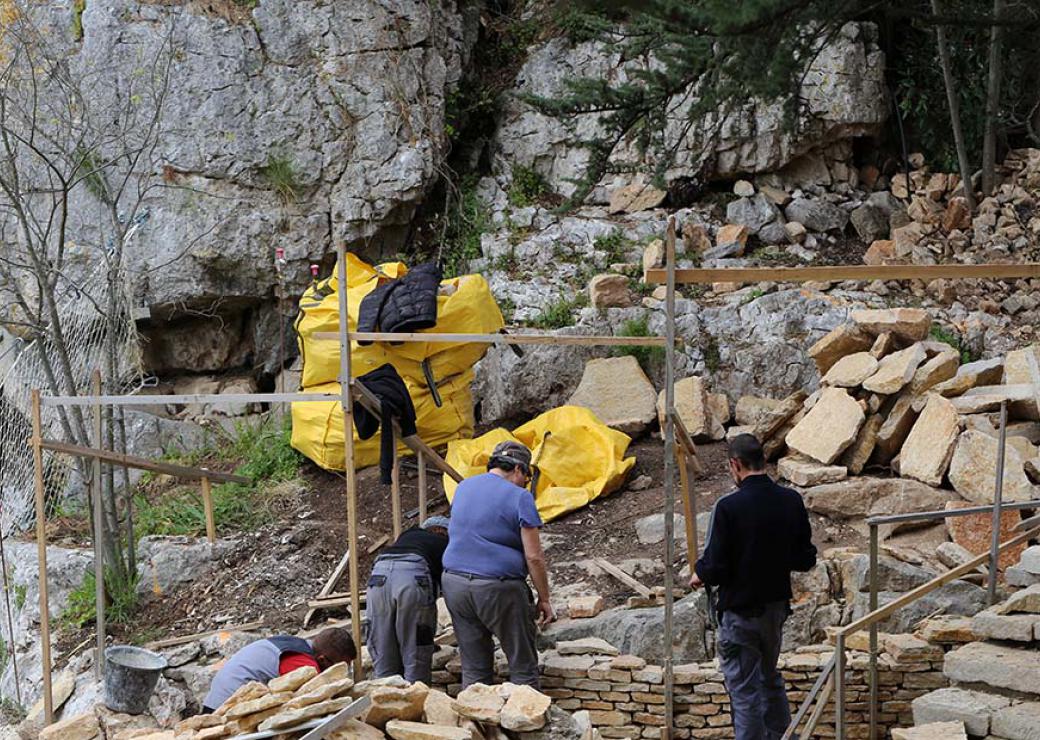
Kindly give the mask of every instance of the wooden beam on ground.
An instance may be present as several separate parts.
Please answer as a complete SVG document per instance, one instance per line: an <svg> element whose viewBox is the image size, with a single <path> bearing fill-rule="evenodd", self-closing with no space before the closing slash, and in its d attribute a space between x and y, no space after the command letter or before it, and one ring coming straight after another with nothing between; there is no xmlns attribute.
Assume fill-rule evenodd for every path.
<svg viewBox="0 0 1040 740"><path fill-rule="evenodd" d="M650 589L622 570L602 558L594 558L593 561L599 568L633 590L642 597L650 599L652 595Z"/></svg>
<svg viewBox="0 0 1040 740"><path fill-rule="evenodd" d="M389 535L384 535L379 538L368 547L365 554L372 554L390 541Z"/></svg>
<svg viewBox="0 0 1040 740"><path fill-rule="evenodd" d="M958 264L930 265L830 266L785 268L759 267L751 268L711 268L679 269L675 271L676 282L682 284L708 284L718 282L742 283L773 282L830 282L843 281L904 280L917 279L928 281L939 278L950 279L987 279L1002 280L1024 278L1040 278L1040 263L989 263L972 265ZM644 282L651 284L666 284L667 271L663 269L646 270Z"/></svg>
<svg viewBox="0 0 1040 740"><path fill-rule="evenodd" d="M310 610L315 610L332 608L344 606L351 606L352 602L352 597L348 594L343 596L330 596L317 599L308 602L307 605ZM363 593L360 599L360 603L363 604L367 601ZM352 619L354 614L351 614Z"/></svg>
<svg viewBox="0 0 1040 740"><path fill-rule="evenodd" d="M564 335L548 333L500 334L468 334L405 332L352 332L350 336L353 341L362 341L402 343L483 343L497 345L567 345L590 346L640 346L661 347L665 345L665 337L632 337L608 335ZM339 338L335 332L314 332L309 337L318 340L335 340Z"/></svg>
<svg viewBox="0 0 1040 740"><path fill-rule="evenodd" d="M319 599L332 593L348 567L350 558L350 551L348 546L348 549L323 585L318 594ZM303 621L303 627L307 626L314 615L315 609L311 608L306 614Z"/></svg>
<svg viewBox="0 0 1040 740"><path fill-rule="evenodd" d="M265 623L261 620L227 626L222 628L176 637L146 643L144 647L151 650L156 650L175 646L225 632L239 631L240 632L246 632L262 628Z"/></svg>
<svg viewBox="0 0 1040 740"><path fill-rule="evenodd" d="M165 474L189 480L201 480L205 478L215 481L247 484L251 482L249 478L238 475L209 470L204 468L157 461L108 450L65 443L44 439L40 441L41 448L54 452L87 458L97 458L108 463Z"/></svg>

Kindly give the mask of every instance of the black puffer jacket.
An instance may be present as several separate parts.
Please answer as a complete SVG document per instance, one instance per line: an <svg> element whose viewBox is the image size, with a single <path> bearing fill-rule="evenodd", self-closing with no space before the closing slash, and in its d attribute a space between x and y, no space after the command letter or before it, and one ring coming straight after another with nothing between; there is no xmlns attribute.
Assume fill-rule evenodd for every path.
<svg viewBox="0 0 1040 740"><path fill-rule="evenodd" d="M437 297L442 274L441 268L437 263L429 262L414 267L401 278L379 286L363 298L360 307L357 331L410 332L433 327L437 320Z"/></svg>

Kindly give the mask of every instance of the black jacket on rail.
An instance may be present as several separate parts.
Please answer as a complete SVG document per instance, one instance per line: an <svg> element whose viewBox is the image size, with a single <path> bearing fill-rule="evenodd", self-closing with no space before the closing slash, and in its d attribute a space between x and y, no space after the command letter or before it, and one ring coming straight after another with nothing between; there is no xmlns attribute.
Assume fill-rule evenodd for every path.
<svg viewBox="0 0 1040 740"><path fill-rule="evenodd" d="M357 332L410 332L434 327L437 320L437 299L442 273L438 263L430 262L418 265L410 270L402 277L379 286L363 298L360 305Z"/></svg>
<svg viewBox="0 0 1040 740"><path fill-rule="evenodd" d="M380 471L382 483L387 484L393 482L391 474L393 462L394 436L392 430L392 419L396 418L399 424L402 436L410 436L416 434L416 413L406 386L394 367L389 364L385 364L355 379L380 399L381 405L381 418L376 416L355 400L353 406L354 421L360 439L369 439L382 427L383 431L380 442Z"/></svg>
<svg viewBox="0 0 1040 740"><path fill-rule="evenodd" d="M717 612L732 611L754 617L767 603L792 599L790 572L795 571L808 572L816 563L816 549L811 540L811 528L801 495L792 489L778 485L765 474L747 476L737 489L719 499L713 508L703 555L695 565L695 572L705 584L718 588Z"/></svg>

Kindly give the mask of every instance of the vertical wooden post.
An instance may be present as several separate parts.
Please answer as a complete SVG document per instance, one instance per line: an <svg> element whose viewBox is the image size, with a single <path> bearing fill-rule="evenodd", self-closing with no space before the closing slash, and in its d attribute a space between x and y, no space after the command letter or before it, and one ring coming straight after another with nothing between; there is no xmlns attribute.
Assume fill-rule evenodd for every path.
<svg viewBox="0 0 1040 740"><path fill-rule="evenodd" d="M200 482L205 514L207 536L209 543L215 543L216 537L216 533L215 520L210 479L207 477L203 477Z"/></svg>
<svg viewBox="0 0 1040 740"><path fill-rule="evenodd" d="M395 542L400 537L402 529L402 515L401 500L400 477L400 460L398 450L398 441L396 432L392 428L390 432L393 438L393 452L391 476L392 518L393 538ZM385 429L381 433L388 433Z"/></svg>
<svg viewBox="0 0 1040 740"><path fill-rule="evenodd" d="M664 655L664 727L662 733L663 740L670 740L674 731L673 626L674 594L673 585L674 547L674 464L676 455L674 426L671 411L674 407L675 359L675 252L676 230L675 219L673 215L668 221L665 244L667 273L666 294L665 398L664 431L665 452L664 457L665 529L664 571L665 575L664 633L665 646Z"/></svg>
<svg viewBox="0 0 1040 740"><path fill-rule="evenodd" d="M38 551L40 624L44 713L44 721L47 726L53 723L53 702L51 680L51 655L49 609L47 581L46 524L44 480L42 450L42 426L40 404L40 391L34 388L31 392L32 440L34 468L36 535Z"/></svg>
<svg viewBox="0 0 1040 740"><path fill-rule="evenodd" d="M361 681L365 675L361 656L361 618L358 551L357 492L355 473L354 444L353 395L351 365L351 349L348 329L349 315L347 304L347 292L348 288L345 245L341 242L337 247L337 264L340 353L341 404L343 419L344 451L344 466L346 483L351 620L352 635L357 649L353 670L354 681Z"/></svg>
<svg viewBox="0 0 1040 740"><path fill-rule="evenodd" d="M428 516L427 481L425 461L425 457L422 452L418 452L416 456L418 467L418 499L419 521L420 524L426 520Z"/></svg>
<svg viewBox="0 0 1040 740"><path fill-rule="evenodd" d="M96 585L95 592L97 647L94 663L96 677L101 680L104 674L105 662L104 656L106 637L104 573L105 559L104 526L104 506L101 479L101 457L93 456L91 484L94 526L94 568ZM99 450L104 448L102 422L102 412L100 403L92 403L94 447ZM99 370L95 370L92 375L92 391L96 398L101 395L101 375Z"/></svg>
<svg viewBox="0 0 1040 740"><path fill-rule="evenodd" d="M1006 446L1007 408L1007 401L1002 399L1000 409L1000 422L994 496L994 503L991 520L992 524L989 564L988 593L988 602L991 606L997 603L997 584L1000 572L999 563L1000 528L1001 522Z"/></svg>
<svg viewBox="0 0 1040 740"><path fill-rule="evenodd" d="M687 559L688 565L692 574L698 551L696 527L696 514L689 483L690 477L689 460L686 451L677 446L676 455L679 469L681 493L682 497L685 522Z"/></svg>

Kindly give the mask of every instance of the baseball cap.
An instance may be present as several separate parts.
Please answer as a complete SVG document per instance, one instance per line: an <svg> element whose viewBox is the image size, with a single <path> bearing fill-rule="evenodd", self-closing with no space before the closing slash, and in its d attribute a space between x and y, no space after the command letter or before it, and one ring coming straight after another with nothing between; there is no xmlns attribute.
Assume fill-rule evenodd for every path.
<svg viewBox="0 0 1040 740"><path fill-rule="evenodd" d="M489 466L492 466L494 462L499 461L505 462L516 466L520 466L525 472L529 473L531 468L531 452L527 447L517 441L507 440L496 445L491 454L489 460Z"/></svg>
<svg viewBox="0 0 1040 740"><path fill-rule="evenodd" d="M426 530L431 528L438 527L445 529L449 529L449 518L445 516L431 516L421 523L420 528Z"/></svg>

